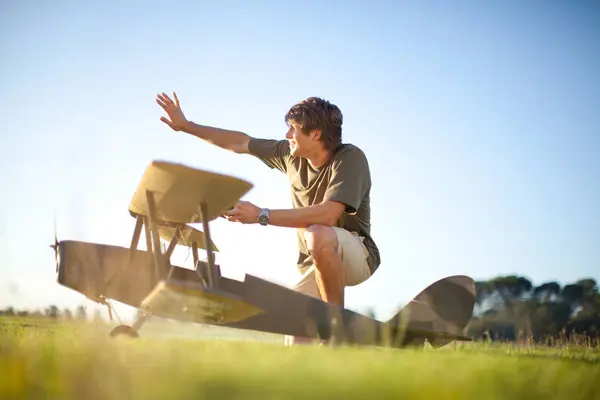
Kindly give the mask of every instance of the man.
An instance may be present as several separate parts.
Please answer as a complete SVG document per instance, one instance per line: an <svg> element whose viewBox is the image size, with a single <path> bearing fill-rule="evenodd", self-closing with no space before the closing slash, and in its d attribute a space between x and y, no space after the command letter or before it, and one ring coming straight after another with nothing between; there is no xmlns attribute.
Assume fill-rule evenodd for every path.
<svg viewBox="0 0 600 400"><path fill-rule="evenodd" d="M342 114L338 107L320 98L311 97L293 106L284 117L288 128L284 140L261 139L252 137L242 132L200 125L186 119L181 109L177 94L173 93L174 100L163 93L158 95L156 101L165 111L169 118L161 117L162 121L176 131L183 131L222 148L240 154L249 154L255 156L271 168L275 168L286 174L291 184L292 209L270 210L242 200L225 216L231 221L247 224L257 223L297 229L299 251L298 268L303 277L293 289L344 308L344 287L358 285L370 277L381 263L378 249L370 234L370 200L371 178L367 159L359 148L351 144L342 144Z"/></svg>

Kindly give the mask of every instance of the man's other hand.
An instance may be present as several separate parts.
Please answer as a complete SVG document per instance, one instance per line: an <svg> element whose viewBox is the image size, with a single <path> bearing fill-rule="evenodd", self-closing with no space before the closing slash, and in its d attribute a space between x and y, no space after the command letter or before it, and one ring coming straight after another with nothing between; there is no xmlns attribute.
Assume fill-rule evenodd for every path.
<svg viewBox="0 0 600 400"><path fill-rule="evenodd" d="M179 101L177 96L174 91L173 94L175 101L172 100L168 95L164 93L157 95L156 101L165 111L170 119L161 116L160 120L169 126L176 131L180 131L184 130L188 122L181 109Z"/></svg>
<svg viewBox="0 0 600 400"><path fill-rule="evenodd" d="M240 222L244 224L252 224L258 222L258 217L260 213L261 209L255 205L249 202L245 201L239 201L232 209L225 213L225 218L232 222Z"/></svg>

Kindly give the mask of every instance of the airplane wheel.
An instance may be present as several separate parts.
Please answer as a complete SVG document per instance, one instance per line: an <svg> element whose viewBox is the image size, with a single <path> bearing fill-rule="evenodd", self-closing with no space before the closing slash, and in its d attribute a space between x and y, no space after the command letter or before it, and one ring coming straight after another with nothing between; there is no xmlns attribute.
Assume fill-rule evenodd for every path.
<svg viewBox="0 0 600 400"><path fill-rule="evenodd" d="M134 330L131 326L125 325L120 325L113 328L110 332L110 337L115 337L124 336L132 338L136 338L140 336L139 335L136 330Z"/></svg>

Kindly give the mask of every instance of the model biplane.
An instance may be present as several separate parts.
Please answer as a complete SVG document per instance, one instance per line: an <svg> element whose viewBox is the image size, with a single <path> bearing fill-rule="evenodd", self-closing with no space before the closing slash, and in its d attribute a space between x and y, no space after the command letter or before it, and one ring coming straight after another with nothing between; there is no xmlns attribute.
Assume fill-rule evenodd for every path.
<svg viewBox="0 0 600 400"><path fill-rule="evenodd" d="M107 305L112 316L112 300L140 309L137 320L131 325L118 324L111 332L111 336L125 335L134 337L150 316L323 340L334 339L350 344L402 347L423 344L427 341L436 348L455 340L471 340L462 333L471 317L475 301L475 284L468 276L454 276L443 279L426 288L390 320L382 322L353 311L335 306L249 274L241 281L224 277L215 259L217 248L211 239L209 223L222 215L254 186L241 179L165 161L154 161L147 168L129 206L129 213L136 221L130 246L125 247L71 240L54 241L58 283L82 294L93 301ZM193 254L193 269L173 265L169 259L176 246L187 246ZM137 248L143 231L147 249ZM206 259L199 259L199 249L206 251ZM202 232L189 224L202 223Z"/></svg>

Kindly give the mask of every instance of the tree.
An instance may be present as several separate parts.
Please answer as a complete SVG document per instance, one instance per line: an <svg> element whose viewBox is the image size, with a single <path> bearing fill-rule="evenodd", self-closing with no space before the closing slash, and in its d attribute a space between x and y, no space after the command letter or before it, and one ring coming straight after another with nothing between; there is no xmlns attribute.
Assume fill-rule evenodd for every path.
<svg viewBox="0 0 600 400"><path fill-rule="evenodd" d="M534 288L534 296L538 303L545 303L557 300L560 295L561 291L561 286L557 282L551 281L553 282L548 282Z"/></svg>
<svg viewBox="0 0 600 400"><path fill-rule="evenodd" d="M76 319L81 320L86 320L87 318L86 310L84 306L82 305L81 305L77 307L76 312Z"/></svg>
<svg viewBox="0 0 600 400"><path fill-rule="evenodd" d="M62 317L67 320L73 319L72 318L72 313L70 309L66 308L63 310Z"/></svg>
<svg viewBox="0 0 600 400"><path fill-rule="evenodd" d="M14 307L10 306L4 310L3 313L4 315L9 316L14 316L16 313Z"/></svg>
<svg viewBox="0 0 600 400"><path fill-rule="evenodd" d="M561 294L564 300L569 303L572 316L576 316L578 312L582 311L586 314L593 313L596 308L596 297L598 294L598 287L596 281L593 279L588 278L586 279L582 279L572 284L566 285L563 289Z"/></svg>
<svg viewBox="0 0 600 400"><path fill-rule="evenodd" d="M542 340L549 336L556 336L564 332L568 334L577 333L600 336L600 296L596 280L587 277L561 287L558 282L552 281L535 286L527 278L512 275L497 277L489 280L476 282L476 312L470 326L471 334L479 336L486 332L493 338L500 338L514 340L520 331L538 340Z"/></svg>
<svg viewBox="0 0 600 400"><path fill-rule="evenodd" d="M45 309L45 314L46 316L54 319L58 318L59 312L59 311L58 307L54 305L50 305L49 307Z"/></svg>

